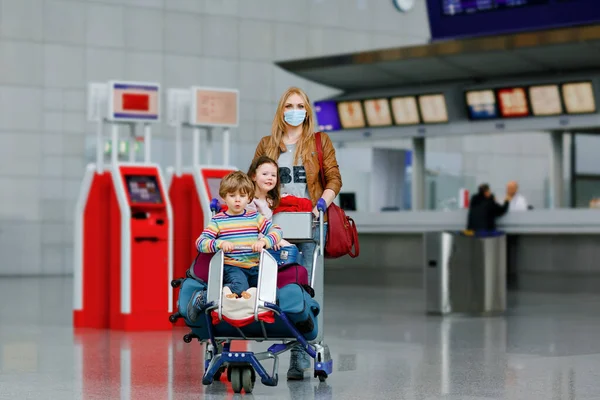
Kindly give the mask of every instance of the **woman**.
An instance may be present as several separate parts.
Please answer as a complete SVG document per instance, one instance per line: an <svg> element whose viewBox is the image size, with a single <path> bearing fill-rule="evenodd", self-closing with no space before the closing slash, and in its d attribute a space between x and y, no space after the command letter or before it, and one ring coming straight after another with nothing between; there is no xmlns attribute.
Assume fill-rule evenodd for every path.
<svg viewBox="0 0 600 400"><path fill-rule="evenodd" d="M270 135L262 138L257 147L254 158L266 155L277 162L279 166L280 187L282 196L287 194L302 198L307 198L312 201L314 214L317 218L319 214L316 208L317 201L322 197L329 207L342 187L342 181L332 142L326 134L321 133L321 139L323 155L323 169L321 170L317 151L314 128L314 117L310 102L306 94L300 89L296 87L290 87L281 97L274 117ZM308 355L300 349L292 349L291 354L290 367L286 377L291 380L302 380L304 376L304 370L310 368L310 361ZM308 269L310 278L312 262L316 244L314 242L297 244L302 254L302 265ZM313 237L318 241L318 228L313 231ZM320 173L324 175L325 187L321 184ZM327 224L324 224L326 234Z"/></svg>

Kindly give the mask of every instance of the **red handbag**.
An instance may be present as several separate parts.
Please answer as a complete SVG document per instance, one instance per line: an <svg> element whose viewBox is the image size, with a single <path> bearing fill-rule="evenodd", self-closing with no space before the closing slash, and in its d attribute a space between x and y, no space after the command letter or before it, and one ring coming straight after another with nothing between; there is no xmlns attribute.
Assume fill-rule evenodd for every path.
<svg viewBox="0 0 600 400"><path fill-rule="evenodd" d="M357 230L353 219L347 216L343 210L333 202L327 209L328 227L324 252L326 258L338 258L348 254L353 258L358 257L360 250ZM324 190L326 186L323 163L323 155L321 139L321 132L316 132L316 146L319 159L320 170L319 174L323 188Z"/></svg>

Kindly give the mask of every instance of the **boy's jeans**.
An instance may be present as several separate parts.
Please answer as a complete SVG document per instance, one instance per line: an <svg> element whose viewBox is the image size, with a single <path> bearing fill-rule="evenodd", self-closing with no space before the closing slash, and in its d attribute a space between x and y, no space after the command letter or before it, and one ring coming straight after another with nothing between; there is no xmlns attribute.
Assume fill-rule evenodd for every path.
<svg viewBox="0 0 600 400"><path fill-rule="evenodd" d="M224 286L230 287L232 293L236 293L239 297L243 291L247 291L251 287L257 287L258 273L258 266L247 269L228 265L224 265L224 277L223 275Z"/></svg>

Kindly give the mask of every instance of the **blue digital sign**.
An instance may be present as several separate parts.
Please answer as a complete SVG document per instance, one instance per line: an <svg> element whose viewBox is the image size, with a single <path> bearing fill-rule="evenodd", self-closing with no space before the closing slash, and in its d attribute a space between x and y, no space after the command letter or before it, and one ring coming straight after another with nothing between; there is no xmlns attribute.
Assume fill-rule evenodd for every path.
<svg viewBox="0 0 600 400"><path fill-rule="evenodd" d="M314 103L314 108L316 116L319 131L336 131L341 129L341 125L336 101L318 101Z"/></svg>
<svg viewBox="0 0 600 400"><path fill-rule="evenodd" d="M466 91L466 99L469 115L470 118L474 120L489 119L498 118L498 108L496 102L496 97L493 90L475 90L475 91Z"/></svg>
<svg viewBox="0 0 600 400"><path fill-rule="evenodd" d="M503 34L588 24L600 22L600 8L598 0L427 0L428 11L431 33L433 40Z"/></svg>

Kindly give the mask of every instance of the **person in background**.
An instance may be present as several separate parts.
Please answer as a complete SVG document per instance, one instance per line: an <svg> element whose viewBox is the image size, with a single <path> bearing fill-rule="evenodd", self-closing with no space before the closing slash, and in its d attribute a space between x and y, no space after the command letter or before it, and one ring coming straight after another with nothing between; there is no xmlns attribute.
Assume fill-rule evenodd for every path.
<svg viewBox="0 0 600 400"><path fill-rule="evenodd" d="M511 181L507 183L506 191L508 196L509 194L512 198L509 204L509 211L525 211L529 209L528 203L525 197L520 193L517 192L519 187L517 181Z"/></svg>
<svg viewBox="0 0 600 400"><path fill-rule="evenodd" d="M478 191L471 199L468 213L467 230L474 231L496 231L496 219L507 213L512 196L507 192L503 205L498 204L488 184L481 184L478 189Z"/></svg>

